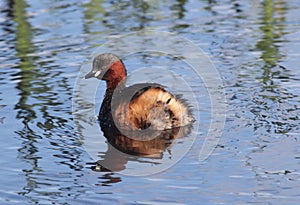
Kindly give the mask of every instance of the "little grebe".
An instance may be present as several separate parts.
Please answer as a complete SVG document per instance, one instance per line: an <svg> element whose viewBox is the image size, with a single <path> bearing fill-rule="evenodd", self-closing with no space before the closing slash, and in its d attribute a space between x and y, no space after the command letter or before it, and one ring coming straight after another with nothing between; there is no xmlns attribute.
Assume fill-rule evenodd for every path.
<svg viewBox="0 0 300 205"><path fill-rule="evenodd" d="M107 89L100 109L99 116L100 121L104 121L108 123L115 123L125 125L130 128L133 127L140 130L150 128L156 130L164 130L189 125L193 120L190 108L182 99L169 93L160 84L148 83L136 84L129 87L125 87L124 79L126 78L126 69L121 59L114 55L109 53L104 53L94 58L92 70L85 76L85 79L94 77L100 80L106 81ZM115 122L111 120L115 118Z"/></svg>

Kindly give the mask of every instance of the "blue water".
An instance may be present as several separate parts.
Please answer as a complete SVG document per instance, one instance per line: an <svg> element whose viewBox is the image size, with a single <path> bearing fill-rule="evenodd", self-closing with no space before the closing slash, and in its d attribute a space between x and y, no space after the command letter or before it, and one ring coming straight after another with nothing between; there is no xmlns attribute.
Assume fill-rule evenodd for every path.
<svg viewBox="0 0 300 205"><path fill-rule="evenodd" d="M1 131L0 168L0 204L298 204L300 200L300 150L299 146L300 102L300 72L298 66L300 62L300 7L297 0L227 1L107 1L60 1L48 0L40 1L22 0L8 1L2 0L0 4L0 124ZM124 163L124 170L117 172L97 172L91 169L97 159L104 159L108 145L94 118L98 111L105 87L103 82L98 85L98 80L83 81L82 76L92 56L97 51L113 51L123 56L132 81L148 80L164 84L173 92L183 95L194 107L195 125L187 136L174 140L171 145L163 149L160 158L132 157ZM206 65L213 64L222 84L219 90L210 91L215 84L208 80L199 78L185 59L179 57L185 53L191 56L195 53L184 43L186 39L203 51L212 61ZM216 129L207 136L213 114L212 109L222 115L221 103L226 105L225 127L220 131ZM167 32L184 40L171 45L168 37L165 41L151 37L150 31L156 33ZM206 140L217 143L207 159L199 161L199 154ZM153 42L161 46L161 52L167 49L177 52L178 56L147 50L152 48ZM150 40L133 35L143 31ZM95 85L94 89L77 90L86 85ZM218 97L222 90L226 94L214 101L214 94ZM113 39L117 39L116 44L106 44ZM119 43L118 39L130 39ZM88 108L94 112L84 112ZM213 138L219 133L221 138ZM142 172L142 176L134 175Z"/></svg>

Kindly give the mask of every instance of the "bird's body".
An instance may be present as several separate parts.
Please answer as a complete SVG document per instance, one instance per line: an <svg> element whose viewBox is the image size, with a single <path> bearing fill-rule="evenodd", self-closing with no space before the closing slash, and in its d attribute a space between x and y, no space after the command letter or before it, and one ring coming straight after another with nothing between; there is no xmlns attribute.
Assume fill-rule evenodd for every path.
<svg viewBox="0 0 300 205"><path fill-rule="evenodd" d="M119 58L112 54L101 54L94 59L92 71L87 74L85 78L95 77L101 80L106 80L107 88L101 107L99 114L99 119L107 123L114 123L126 129L137 129L141 130L149 128L155 130L163 130L181 127L190 124L193 120L190 108L182 99L166 91L164 87L158 84L150 83L136 84L127 88L125 85L126 71L124 64Z"/></svg>

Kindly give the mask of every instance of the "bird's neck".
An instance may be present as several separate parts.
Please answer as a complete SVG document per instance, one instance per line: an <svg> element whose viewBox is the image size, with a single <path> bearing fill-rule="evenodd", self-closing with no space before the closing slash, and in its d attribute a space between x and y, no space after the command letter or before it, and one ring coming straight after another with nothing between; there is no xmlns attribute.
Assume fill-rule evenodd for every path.
<svg viewBox="0 0 300 205"><path fill-rule="evenodd" d="M104 118L109 117L110 117L111 113L111 103L114 89L107 89L104 96L103 102L102 102L99 114L99 117L100 119L106 117Z"/></svg>
<svg viewBox="0 0 300 205"><path fill-rule="evenodd" d="M118 93L122 92L125 87L125 82L122 81L122 82L118 84L115 86L107 86L107 88L104 97L103 102L102 102L99 114L99 118L111 118L111 107L113 95L118 94L114 92L118 92Z"/></svg>
<svg viewBox="0 0 300 205"><path fill-rule="evenodd" d="M108 120L112 118L111 111L111 106L112 98L114 94L115 91L120 92L125 86L126 70L124 65L122 61L120 60L114 63L107 72L102 79L106 81L106 82L107 89L106 90L103 102L102 103L99 115L100 120Z"/></svg>
<svg viewBox="0 0 300 205"><path fill-rule="evenodd" d="M107 72L104 77L105 82L106 80L107 90L113 91L126 77L126 70L124 65L122 61L120 60L114 63Z"/></svg>

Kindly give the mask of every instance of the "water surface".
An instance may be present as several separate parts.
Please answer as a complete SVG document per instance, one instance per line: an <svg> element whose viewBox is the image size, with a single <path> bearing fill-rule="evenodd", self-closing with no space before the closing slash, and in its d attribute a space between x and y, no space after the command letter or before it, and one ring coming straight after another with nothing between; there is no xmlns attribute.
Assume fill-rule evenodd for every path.
<svg viewBox="0 0 300 205"><path fill-rule="evenodd" d="M103 204L107 203L138 204L299 204L300 151L299 144L300 88L299 56L300 31L299 5L297 0L229 1L144 1L106 2L97 0L85 1L55 1L51 0L37 1L26 0L8 1L2 0L0 4L0 77L0 123L2 140L1 147L1 167L0 204ZM78 130L72 114L72 100L75 84L82 65L96 49L111 38L143 29L149 29L172 32L190 40L210 56L223 81L227 99L226 123L220 141L212 154L206 161L199 163L198 157L210 119L210 103L204 86L186 69L185 65L164 56L136 54L124 60L129 72L133 72L139 68L153 65L174 67L176 73L187 78L200 104L199 110L200 128L196 133L197 137L192 147L183 159L170 168L157 174L140 177L136 177L110 172L105 173L95 172L90 168L89 162L94 162L82 143L87 137ZM191 138L187 137L176 142L164 154L165 159L172 158L172 153L178 153ZM104 150L107 145L104 138L99 138ZM103 87L99 87L98 98L102 97ZM141 50L145 50L143 43L136 45ZM135 168L143 163L138 161ZM184 90L178 91L188 95Z"/></svg>

